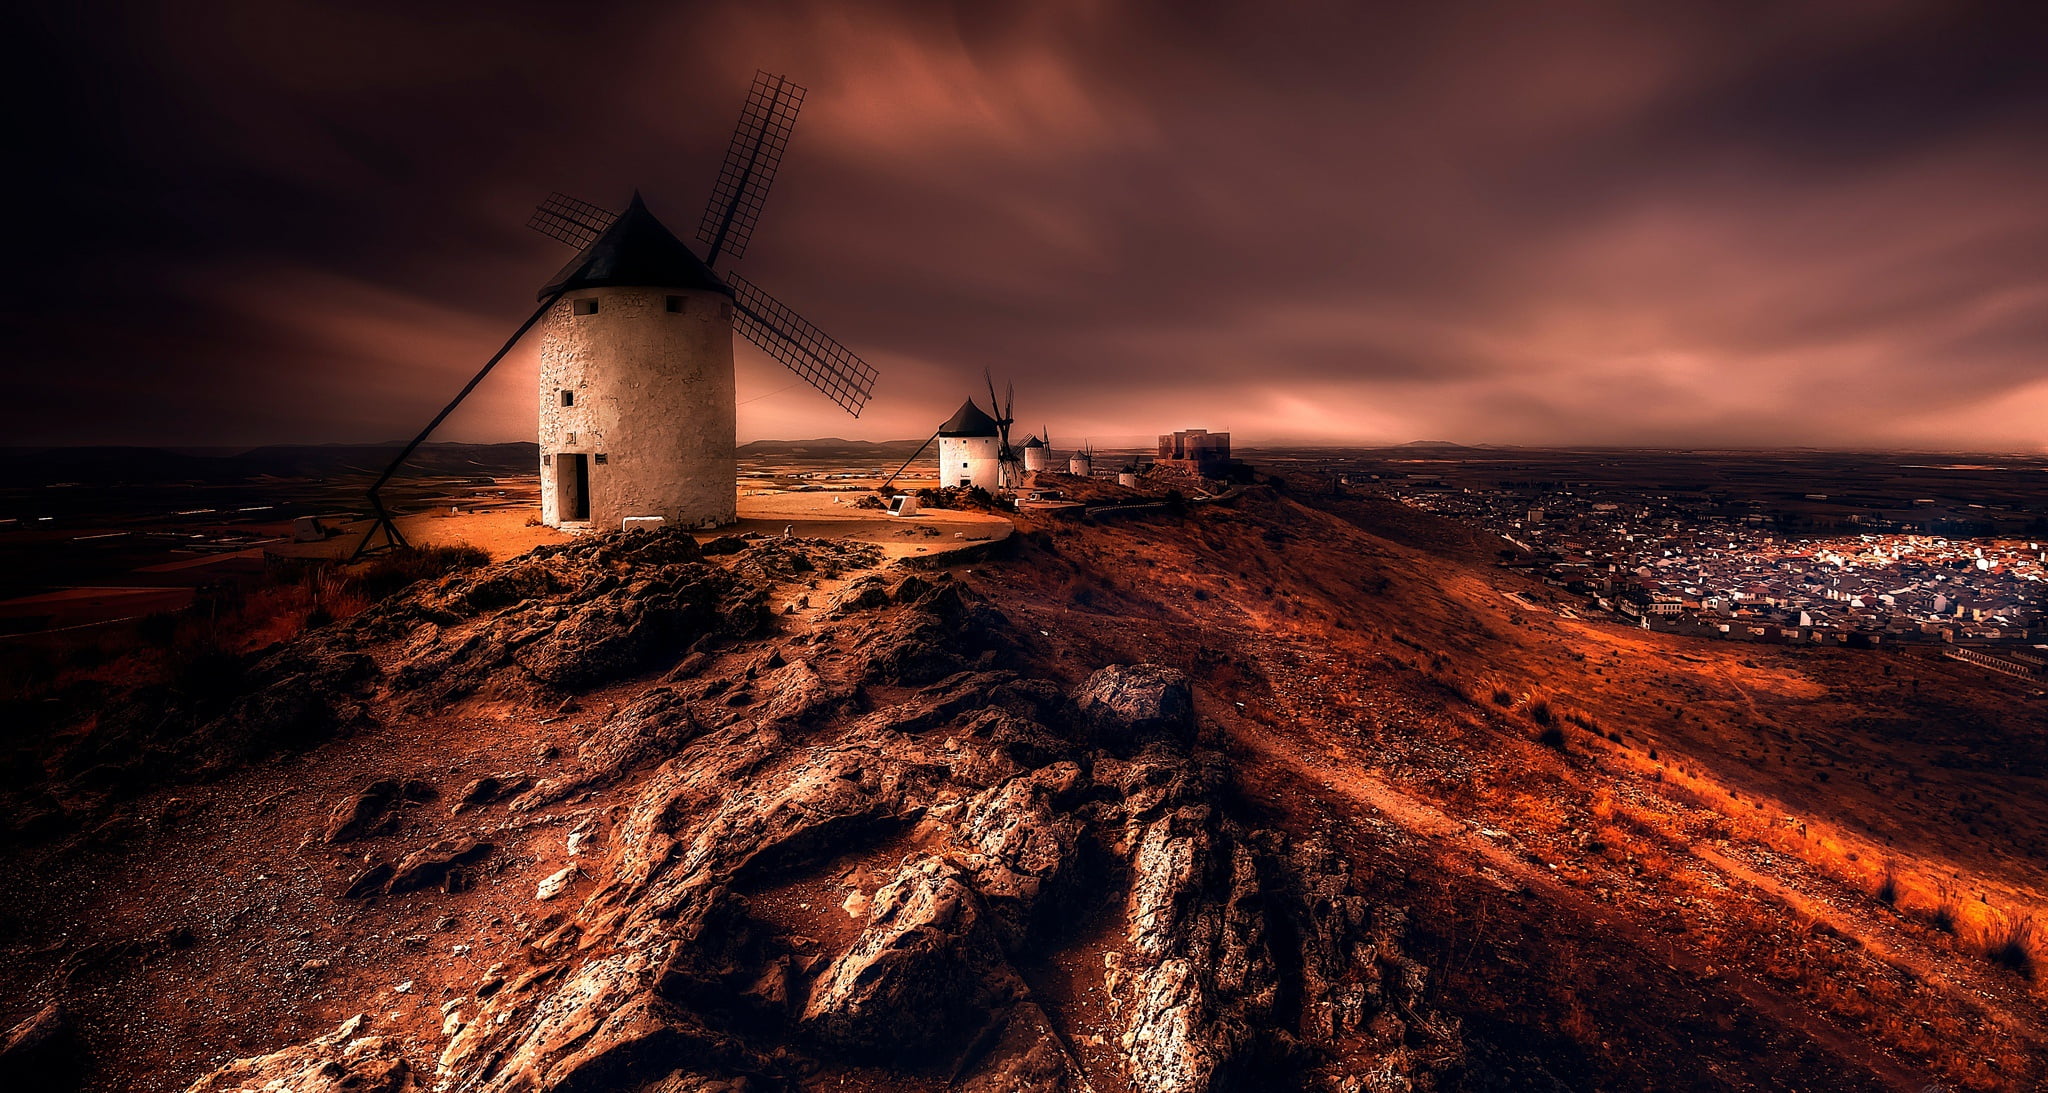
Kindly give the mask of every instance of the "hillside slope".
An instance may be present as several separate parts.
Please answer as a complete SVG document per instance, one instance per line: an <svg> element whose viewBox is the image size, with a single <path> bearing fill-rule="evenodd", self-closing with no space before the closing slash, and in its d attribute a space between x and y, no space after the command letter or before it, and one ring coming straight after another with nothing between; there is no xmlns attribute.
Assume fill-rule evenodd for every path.
<svg viewBox="0 0 2048 1093"><path fill-rule="evenodd" d="M701 549L679 534L588 539L414 588L238 664L233 700L206 709L142 690L81 719L11 784L18 829L0 859L0 1018L59 1034L45 1054L87 1089L631 1089L1809 1089L2038 1088L2048 1036L2026 944L1997 964L1984 943L2042 901L2042 710L2020 687L1905 657L1708 645L1550 615L1461 528L1394 506L1253 491L1228 504L1085 525L1025 526L1000 556L922 572L887 566L858 543L725 539Z"/></svg>
<svg viewBox="0 0 2048 1093"><path fill-rule="evenodd" d="M1456 1072L1459 1032L1422 998L1428 972L1405 952L1402 910L1363 899L1329 839L1277 832L1246 806L1178 671L1140 664L1100 666L1072 685L1044 677L1002 613L945 574L879 573L880 552L864 544L774 539L697 544L683 532L586 539L417 586L343 623L316 628L246 664L238 698L204 712L169 702L83 726L51 770L78 772L46 794L83 831L10 860L8 988L85 1044L88 1088L367 1090L1030 1089L1182 1091L1259 1086L1342 1090L1353 1073L1426 1090Z"/></svg>
<svg viewBox="0 0 2048 1093"><path fill-rule="evenodd" d="M1707 643L1561 616L1533 606L1541 584L1486 565L1487 549L1455 525L1385 502L1274 497L1192 515L1032 537L1035 553L976 576L1075 674L1089 664L1135 656L1186 669L1244 778L1286 829L1334 832L1377 897L1406 903L1437 972L1431 999L1462 1019L1472 1060L1467 1083L1510 1072L1502 1087L1635 1088L2038 1088L2044 1077L2044 998L2024 933L2048 891L2048 813L2038 807L2048 770L2048 715L2024 684L1909 655Z"/></svg>

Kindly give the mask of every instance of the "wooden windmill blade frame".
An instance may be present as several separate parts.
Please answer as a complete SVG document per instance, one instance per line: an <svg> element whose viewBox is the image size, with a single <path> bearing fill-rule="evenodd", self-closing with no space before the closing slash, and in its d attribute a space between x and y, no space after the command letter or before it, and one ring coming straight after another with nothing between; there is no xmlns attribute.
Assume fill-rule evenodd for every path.
<svg viewBox="0 0 2048 1093"><path fill-rule="evenodd" d="M581 251L597 240L617 217L617 213L595 204L570 197L560 192L552 192L548 198L537 206L526 226Z"/></svg>
<svg viewBox="0 0 2048 1093"><path fill-rule="evenodd" d="M721 257L743 258L788 142L807 90L782 76L757 71L699 228L698 238L708 249L704 263L714 267Z"/></svg>
<svg viewBox="0 0 2048 1093"><path fill-rule="evenodd" d="M857 418L870 398L878 372L857 355L804 318L736 273L728 273L725 278L736 294L735 327L746 338Z"/></svg>

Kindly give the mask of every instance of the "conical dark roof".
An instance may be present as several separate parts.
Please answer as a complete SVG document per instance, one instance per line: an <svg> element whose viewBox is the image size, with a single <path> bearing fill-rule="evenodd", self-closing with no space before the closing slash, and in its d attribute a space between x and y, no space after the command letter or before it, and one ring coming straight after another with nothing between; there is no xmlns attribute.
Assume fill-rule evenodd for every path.
<svg viewBox="0 0 2048 1093"><path fill-rule="evenodd" d="M1045 447L1046 443L1034 434L1026 439L1023 445L1024 448L1032 448Z"/></svg>
<svg viewBox="0 0 2048 1093"><path fill-rule="evenodd" d="M557 292L596 287L615 286L709 290L731 294L731 289L646 208L637 190L626 208L599 238L570 261L536 296L541 300Z"/></svg>
<svg viewBox="0 0 2048 1093"><path fill-rule="evenodd" d="M994 437L999 435L998 423L981 410L970 397L953 417L939 427L938 435L942 437Z"/></svg>

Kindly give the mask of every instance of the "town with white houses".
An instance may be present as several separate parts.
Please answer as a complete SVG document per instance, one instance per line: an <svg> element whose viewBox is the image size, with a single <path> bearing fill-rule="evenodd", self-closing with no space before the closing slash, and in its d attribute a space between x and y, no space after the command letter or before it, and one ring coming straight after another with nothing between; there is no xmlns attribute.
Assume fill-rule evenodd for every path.
<svg viewBox="0 0 2048 1093"><path fill-rule="evenodd" d="M1390 484L1382 492L1409 505L1483 527L1503 540L1502 565L1530 568L1573 600L1648 628L1751 641L1869 646L1884 643L1940 643L1981 652L1960 657L2032 677L2048 674L2048 655L2036 644L2048 638L2048 542L2041 539L1963 538L1888 529L1813 535L1782 534L1764 516L1700 512L1683 505L1613 496L1475 489L1450 490Z"/></svg>

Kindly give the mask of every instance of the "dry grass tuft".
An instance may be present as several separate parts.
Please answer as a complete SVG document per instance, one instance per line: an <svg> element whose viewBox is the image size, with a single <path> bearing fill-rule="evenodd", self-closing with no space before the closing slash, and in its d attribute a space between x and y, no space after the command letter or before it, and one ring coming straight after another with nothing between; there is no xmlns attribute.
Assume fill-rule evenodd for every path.
<svg viewBox="0 0 2048 1093"><path fill-rule="evenodd" d="M1935 884L1935 904L1926 911L1929 924L1939 931L1950 934L1957 933L1960 914L1960 901L1953 883L1942 879Z"/></svg>
<svg viewBox="0 0 2048 1093"><path fill-rule="evenodd" d="M2020 913L1996 921L1987 927L1985 938L1985 955L1994 963L2015 972L2024 978L2032 979L2037 969L2039 933L2037 921L2031 913Z"/></svg>

